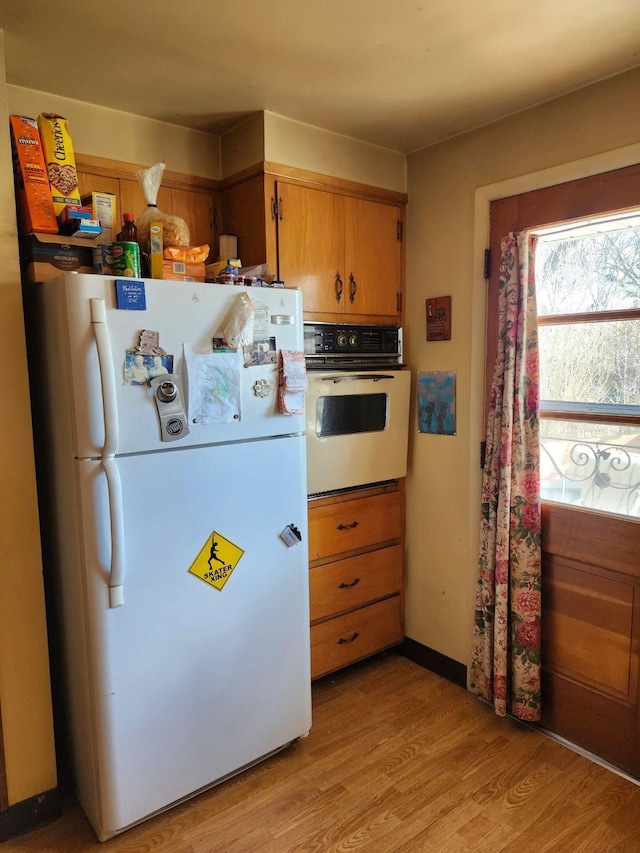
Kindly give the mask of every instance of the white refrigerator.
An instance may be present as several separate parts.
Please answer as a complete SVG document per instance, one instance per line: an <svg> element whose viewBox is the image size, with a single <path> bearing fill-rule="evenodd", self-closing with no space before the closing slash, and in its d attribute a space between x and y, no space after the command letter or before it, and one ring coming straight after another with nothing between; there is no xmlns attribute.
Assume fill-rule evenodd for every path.
<svg viewBox="0 0 640 853"><path fill-rule="evenodd" d="M281 413L278 397L279 356L303 350L301 292L294 290L150 280L134 282L99 276L70 274L34 286L27 297L30 363L39 446L45 567L54 595L63 653L64 686L78 799L101 841L244 769L308 733L311 723L305 428L299 392L293 395L292 413ZM222 337L231 327L248 345L229 351Z"/></svg>

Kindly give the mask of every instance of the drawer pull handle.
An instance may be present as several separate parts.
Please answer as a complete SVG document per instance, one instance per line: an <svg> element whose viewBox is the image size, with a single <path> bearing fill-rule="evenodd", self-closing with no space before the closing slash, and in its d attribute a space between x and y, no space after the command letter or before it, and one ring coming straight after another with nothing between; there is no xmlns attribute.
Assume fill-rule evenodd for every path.
<svg viewBox="0 0 640 853"><path fill-rule="evenodd" d="M350 643L357 639L359 635L358 631L354 633L351 637L347 638L342 638L338 640L338 644L341 644L339 645Z"/></svg>
<svg viewBox="0 0 640 853"><path fill-rule="evenodd" d="M355 587L360 581L360 578L356 577L351 583L345 583L343 582L339 584L339 589L346 589Z"/></svg>
<svg viewBox="0 0 640 853"><path fill-rule="evenodd" d="M349 524L339 524L336 529L340 530L353 529L358 526L359 522L355 521Z"/></svg>

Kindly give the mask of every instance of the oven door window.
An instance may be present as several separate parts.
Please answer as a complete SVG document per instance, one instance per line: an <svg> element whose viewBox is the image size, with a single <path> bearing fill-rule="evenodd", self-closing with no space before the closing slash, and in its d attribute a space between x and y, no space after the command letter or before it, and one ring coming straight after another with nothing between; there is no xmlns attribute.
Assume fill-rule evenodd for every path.
<svg viewBox="0 0 640 853"><path fill-rule="evenodd" d="M316 409L316 436L323 437L381 431L387 427L388 401L388 395L384 393L358 394L327 396L318 397Z"/></svg>

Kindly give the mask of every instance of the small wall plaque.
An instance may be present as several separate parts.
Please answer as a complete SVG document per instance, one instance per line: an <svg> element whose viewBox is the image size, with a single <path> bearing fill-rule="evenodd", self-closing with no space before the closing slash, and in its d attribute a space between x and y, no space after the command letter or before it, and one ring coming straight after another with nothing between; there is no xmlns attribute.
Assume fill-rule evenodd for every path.
<svg viewBox="0 0 640 853"><path fill-rule="evenodd" d="M426 337L427 341L438 341L451 340L451 296L443 296L445 297L429 298L426 301Z"/></svg>

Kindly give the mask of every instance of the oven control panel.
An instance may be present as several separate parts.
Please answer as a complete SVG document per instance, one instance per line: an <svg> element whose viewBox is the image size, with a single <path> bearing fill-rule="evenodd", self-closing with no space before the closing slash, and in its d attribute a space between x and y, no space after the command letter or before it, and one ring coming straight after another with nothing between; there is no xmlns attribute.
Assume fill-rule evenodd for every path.
<svg viewBox="0 0 640 853"><path fill-rule="evenodd" d="M308 367L325 367L333 365L339 367L393 365L400 366L402 351L402 330L396 327L365 325L348 325L325 323L304 323L304 349Z"/></svg>

